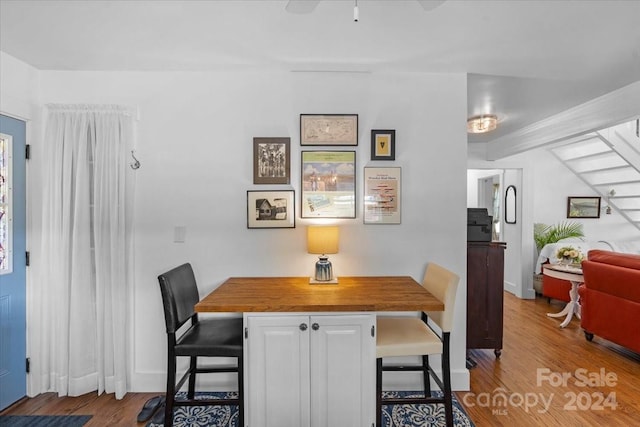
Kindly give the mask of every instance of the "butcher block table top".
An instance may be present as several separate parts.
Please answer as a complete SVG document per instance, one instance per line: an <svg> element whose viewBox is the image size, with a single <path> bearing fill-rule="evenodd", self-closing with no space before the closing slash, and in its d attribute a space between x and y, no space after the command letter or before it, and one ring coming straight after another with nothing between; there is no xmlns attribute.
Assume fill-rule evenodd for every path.
<svg viewBox="0 0 640 427"><path fill-rule="evenodd" d="M445 305L412 278L408 276L363 276L359 277L339 277L339 284L309 284L309 277L231 277L195 305L196 312L352 312L375 311L443 311Z"/></svg>

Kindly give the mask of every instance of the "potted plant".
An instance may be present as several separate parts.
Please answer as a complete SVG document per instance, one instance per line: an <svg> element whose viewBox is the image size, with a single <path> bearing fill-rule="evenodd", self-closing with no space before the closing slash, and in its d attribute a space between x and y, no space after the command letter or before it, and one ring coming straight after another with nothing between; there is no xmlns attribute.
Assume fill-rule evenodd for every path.
<svg viewBox="0 0 640 427"><path fill-rule="evenodd" d="M537 259L541 250L546 244L555 243L563 239L574 237L584 237L582 224L576 222L566 221L553 225L549 225L541 223L534 223L534 239L537 251L536 254L536 259ZM538 293L542 293L542 274L534 274L533 283L534 290Z"/></svg>
<svg viewBox="0 0 640 427"><path fill-rule="evenodd" d="M574 237L584 237L584 235L581 222L579 223L568 221L553 225L548 225L541 223L534 223L534 242L535 240L538 255L540 251L546 244L555 243L563 239Z"/></svg>

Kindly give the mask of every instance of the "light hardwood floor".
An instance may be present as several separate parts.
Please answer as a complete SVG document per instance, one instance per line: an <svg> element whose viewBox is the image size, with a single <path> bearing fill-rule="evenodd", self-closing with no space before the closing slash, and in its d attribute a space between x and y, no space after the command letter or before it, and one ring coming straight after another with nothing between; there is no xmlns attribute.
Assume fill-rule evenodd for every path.
<svg viewBox="0 0 640 427"><path fill-rule="evenodd" d="M586 341L578 319L574 318L566 328L559 328L562 319L547 318L546 313L560 311L565 304L553 301L550 305L545 297L532 300L521 300L505 292L504 317L504 348L500 359L496 360L492 350L472 350L471 355L479 365L471 371L471 392L458 392L457 396L477 427L490 426L640 426L640 356L596 336L592 342ZM508 399L506 405L501 404L504 400L498 399L501 393Z"/></svg>
<svg viewBox="0 0 640 427"><path fill-rule="evenodd" d="M474 350L471 354L478 364L471 372L471 392L456 392L458 398L477 427L496 426L640 426L640 356L597 337L591 342L587 342L579 325L579 320L575 319L564 329L559 328L560 319L547 318L546 313L559 311L563 305L559 303L548 304L547 299L520 300L505 292L504 347L501 358L496 360L492 350ZM97 396L93 393L75 398L59 398L50 393L31 399L24 399L1 414L93 415L87 427L120 426L144 426L136 422L136 416L145 401L158 393L129 393L122 401L116 401L112 395ZM590 383L580 386L580 381ZM611 407L615 398L616 408Z"/></svg>

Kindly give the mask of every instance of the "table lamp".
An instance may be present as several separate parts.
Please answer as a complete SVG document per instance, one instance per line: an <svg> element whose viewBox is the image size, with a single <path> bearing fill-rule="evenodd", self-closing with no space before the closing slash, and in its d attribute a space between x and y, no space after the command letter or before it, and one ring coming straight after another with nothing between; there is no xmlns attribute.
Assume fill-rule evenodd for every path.
<svg viewBox="0 0 640 427"><path fill-rule="evenodd" d="M315 268L315 277L312 277L310 283L338 283L337 278L333 278L332 265L326 255L338 253L339 229L337 226L307 226L307 249L309 254L320 254L319 259L316 263Z"/></svg>

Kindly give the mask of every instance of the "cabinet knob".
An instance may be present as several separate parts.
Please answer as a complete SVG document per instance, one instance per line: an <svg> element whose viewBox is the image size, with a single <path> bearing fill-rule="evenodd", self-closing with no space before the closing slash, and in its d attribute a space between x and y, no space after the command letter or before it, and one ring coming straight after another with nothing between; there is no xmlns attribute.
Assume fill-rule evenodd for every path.
<svg viewBox="0 0 640 427"><path fill-rule="evenodd" d="M320 327L318 323L313 323L312 325L312 329L315 331L317 331L319 328Z"/></svg>
<svg viewBox="0 0 640 427"><path fill-rule="evenodd" d="M302 323L299 325L299 329L302 331L306 331L308 327L306 323Z"/></svg>

